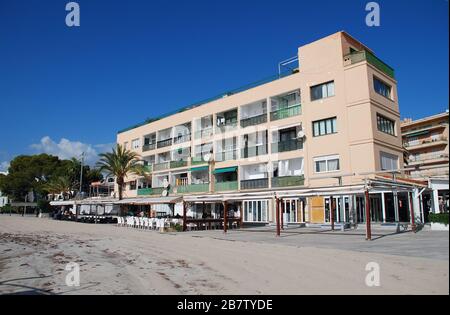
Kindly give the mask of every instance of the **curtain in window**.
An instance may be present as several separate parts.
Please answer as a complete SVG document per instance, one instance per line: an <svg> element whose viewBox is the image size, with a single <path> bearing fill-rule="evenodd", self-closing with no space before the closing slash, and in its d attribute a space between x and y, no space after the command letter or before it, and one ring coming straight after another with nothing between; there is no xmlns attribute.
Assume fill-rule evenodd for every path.
<svg viewBox="0 0 450 315"><path fill-rule="evenodd" d="M325 160L323 161L318 161L314 162L316 163L316 172L326 172L326 162Z"/></svg>
<svg viewBox="0 0 450 315"><path fill-rule="evenodd" d="M339 160L337 159L332 159L334 160L329 160L328 163L328 171L335 171L339 170Z"/></svg>

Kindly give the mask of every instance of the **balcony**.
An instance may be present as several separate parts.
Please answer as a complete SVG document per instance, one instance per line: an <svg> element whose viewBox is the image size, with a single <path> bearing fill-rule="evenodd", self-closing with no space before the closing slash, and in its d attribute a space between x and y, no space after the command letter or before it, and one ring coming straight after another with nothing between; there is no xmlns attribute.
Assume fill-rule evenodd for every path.
<svg viewBox="0 0 450 315"><path fill-rule="evenodd" d="M157 148L161 148L169 146L173 145L172 144L172 138L168 138L168 139L161 140L157 142Z"/></svg>
<svg viewBox="0 0 450 315"><path fill-rule="evenodd" d="M153 171L161 171L169 169L170 165L169 164L171 163L167 162L161 162L163 163L158 163L153 165Z"/></svg>
<svg viewBox="0 0 450 315"><path fill-rule="evenodd" d="M208 127L201 130L196 131L195 134L195 139L207 139L213 136L214 132L214 131L213 127Z"/></svg>
<svg viewBox="0 0 450 315"><path fill-rule="evenodd" d="M290 151L299 150L303 149L303 142L297 139L292 139L290 140L282 141L280 142L272 143L271 152L274 153L278 153Z"/></svg>
<svg viewBox="0 0 450 315"><path fill-rule="evenodd" d="M447 162L449 158L449 154L445 153L426 153L424 154L423 154L412 156L409 159L409 163L411 164L415 164L420 162L424 162L436 160L447 160Z"/></svg>
<svg viewBox="0 0 450 315"><path fill-rule="evenodd" d="M278 119L283 119L299 115L301 115L301 106L302 105L298 104L285 108L279 109L270 113L270 117L271 121L280 120Z"/></svg>
<svg viewBox="0 0 450 315"><path fill-rule="evenodd" d="M216 191L237 191L238 189L238 182L236 181L227 181L223 182L215 182L214 189Z"/></svg>
<svg viewBox="0 0 450 315"><path fill-rule="evenodd" d="M264 144L262 145L250 147L246 147L242 149L241 150L241 158L248 158L262 155L266 155L268 152L267 148L267 144Z"/></svg>
<svg viewBox="0 0 450 315"><path fill-rule="evenodd" d="M183 160L179 161L171 161L170 163L170 167L171 169L176 168L186 167L188 164L188 162Z"/></svg>
<svg viewBox="0 0 450 315"><path fill-rule="evenodd" d="M195 156L197 157L192 157L191 160L191 164L192 166L197 165L203 165L209 163L205 161L204 160L202 156Z"/></svg>
<svg viewBox="0 0 450 315"><path fill-rule="evenodd" d="M187 142L191 140L191 136L190 134L186 134L184 135L175 137L174 139L173 137L173 143L177 144Z"/></svg>
<svg viewBox="0 0 450 315"><path fill-rule="evenodd" d="M200 184L193 184L185 186L177 186L177 192L178 194L193 193L208 192L209 190L209 183L204 183Z"/></svg>
<svg viewBox="0 0 450 315"><path fill-rule="evenodd" d="M249 127L247 126L252 126L262 124L267 122L267 114L266 113L256 116L243 119L241 119L240 124L242 128Z"/></svg>
<svg viewBox="0 0 450 315"><path fill-rule="evenodd" d="M242 180L241 181L241 190L245 190L258 189L268 188L269 181L268 178L259 178L261 179Z"/></svg>
<svg viewBox="0 0 450 315"><path fill-rule="evenodd" d="M406 142L404 142L404 146L409 149L415 149L429 147L440 145L444 145L448 143L447 137L443 136L437 136L439 137L435 137L431 138L432 137L412 141Z"/></svg>
<svg viewBox="0 0 450 315"><path fill-rule="evenodd" d="M151 143L149 144L144 144L142 148L143 152L144 152L156 149L156 143Z"/></svg>
<svg viewBox="0 0 450 315"><path fill-rule="evenodd" d="M283 177L273 177L271 181L272 185L272 188L277 187L282 187L299 186L303 186L304 184L304 176L285 176Z"/></svg>
<svg viewBox="0 0 450 315"><path fill-rule="evenodd" d="M157 195L161 195L164 188L162 187L156 187L154 188L146 188L138 189L137 194L139 196Z"/></svg>
<svg viewBox="0 0 450 315"><path fill-rule="evenodd" d="M150 173L152 172L152 165L148 164L150 165L144 165L143 168L145 172Z"/></svg>
<svg viewBox="0 0 450 315"><path fill-rule="evenodd" d="M357 52L354 52L345 56L344 57L344 64L346 65L350 65L358 63L364 61L366 61L373 66L388 76L394 79L395 79L395 76L394 69L385 63L369 51L361 51Z"/></svg>
<svg viewBox="0 0 450 315"><path fill-rule="evenodd" d="M231 150L229 151L217 152L215 156L215 158L216 162L220 162L224 161L235 160L237 159L237 150Z"/></svg>

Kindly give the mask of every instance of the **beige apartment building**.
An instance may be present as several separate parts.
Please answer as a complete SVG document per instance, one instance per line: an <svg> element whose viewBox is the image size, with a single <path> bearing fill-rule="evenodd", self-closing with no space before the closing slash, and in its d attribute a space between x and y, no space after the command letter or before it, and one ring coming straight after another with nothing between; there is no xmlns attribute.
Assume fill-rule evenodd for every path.
<svg viewBox="0 0 450 315"><path fill-rule="evenodd" d="M424 207L433 208L435 212L448 212L449 194L449 147L448 143L449 129L449 110L445 112L415 120L407 118L401 122L401 129L406 162L405 168L408 175L412 178L428 181L430 190L423 195L424 203Z"/></svg>
<svg viewBox="0 0 450 315"><path fill-rule="evenodd" d="M205 102L184 108L177 113L154 119L118 132L117 143L139 153L148 171L146 176L130 175L127 179L124 203L147 205L156 213L181 214L184 202L188 204L188 217L219 217L223 215L225 201L232 216L240 217L244 223L273 223L276 200L281 199L284 223L325 224L331 220L330 208L335 209L333 218L340 223L365 222L364 203L364 190L369 187L372 220L376 222L410 222L411 206L420 220L420 204L415 195L423 183L403 181L401 171L404 167L399 108L394 70L376 56L371 49L344 32L339 32L298 48L299 67L289 73L265 82L224 94Z"/></svg>

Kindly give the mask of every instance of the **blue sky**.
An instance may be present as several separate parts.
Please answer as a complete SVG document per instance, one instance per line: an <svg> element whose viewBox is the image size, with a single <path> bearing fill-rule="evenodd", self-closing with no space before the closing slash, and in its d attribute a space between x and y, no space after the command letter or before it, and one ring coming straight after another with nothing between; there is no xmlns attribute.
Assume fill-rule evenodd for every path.
<svg viewBox="0 0 450 315"><path fill-rule="evenodd" d="M368 28L365 24L365 6L368 1L352 0L335 1L233 0L149 1L78 0L81 10L81 27L69 29L65 24L65 0L0 0L0 166L1 171L15 155L46 152L65 157L87 151L92 163L97 153L107 149L115 140L117 131L142 121L276 73L278 62L296 54L297 47L340 30L345 30L374 50L381 59L395 68L399 91L399 99L402 117L419 117L443 111L448 108L448 48L448 0L416 0L378 1L381 7L381 27Z"/></svg>

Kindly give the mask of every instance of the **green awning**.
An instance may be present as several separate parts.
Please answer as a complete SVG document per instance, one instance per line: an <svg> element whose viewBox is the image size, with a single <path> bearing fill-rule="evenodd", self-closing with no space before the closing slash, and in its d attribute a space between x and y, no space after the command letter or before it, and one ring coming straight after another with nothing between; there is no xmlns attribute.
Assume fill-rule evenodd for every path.
<svg viewBox="0 0 450 315"><path fill-rule="evenodd" d="M222 168L214 170L213 174L218 174L232 172L236 172L236 171L238 167L237 166L235 167Z"/></svg>
<svg viewBox="0 0 450 315"><path fill-rule="evenodd" d="M404 135L407 137L411 137L415 136L424 135L429 133L429 130L425 130L423 131L419 131L412 133Z"/></svg>
<svg viewBox="0 0 450 315"><path fill-rule="evenodd" d="M207 171L209 170L209 166L202 166L200 167L194 167L189 170L193 171Z"/></svg>

